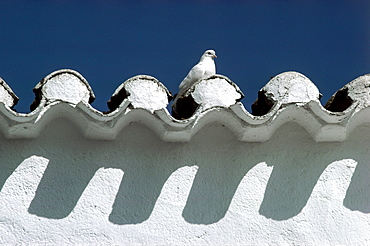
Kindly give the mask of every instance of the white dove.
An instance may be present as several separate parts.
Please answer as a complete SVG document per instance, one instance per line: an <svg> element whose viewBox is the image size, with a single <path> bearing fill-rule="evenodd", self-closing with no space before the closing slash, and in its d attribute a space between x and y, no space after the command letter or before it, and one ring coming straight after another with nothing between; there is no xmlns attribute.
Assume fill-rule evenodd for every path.
<svg viewBox="0 0 370 246"><path fill-rule="evenodd" d="M183 92L184 92L188 89L198 81L203 78L209 77L210 76L216 74L216 67L214 62L214 58L217 58L216 54L214 50L208 50L204 52L204 53L201 57L199 62L190 70L188 74L179 85L179 91L178 96L181 96Z"/></svg>

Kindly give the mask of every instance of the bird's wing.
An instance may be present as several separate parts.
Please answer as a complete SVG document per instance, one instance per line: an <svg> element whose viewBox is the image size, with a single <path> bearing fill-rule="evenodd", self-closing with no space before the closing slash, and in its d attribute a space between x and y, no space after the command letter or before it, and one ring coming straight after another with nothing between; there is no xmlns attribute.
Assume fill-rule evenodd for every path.
<svg viewBox="0 0 370 246"><path fill-rule="evenodd" d="M180 84L179 87L180 89L184 88L188 88L190 87L197 81L201 78L202 78L205 72L205 68L202 65L198 64L197 64L190 70L188 74Z"/></svg>

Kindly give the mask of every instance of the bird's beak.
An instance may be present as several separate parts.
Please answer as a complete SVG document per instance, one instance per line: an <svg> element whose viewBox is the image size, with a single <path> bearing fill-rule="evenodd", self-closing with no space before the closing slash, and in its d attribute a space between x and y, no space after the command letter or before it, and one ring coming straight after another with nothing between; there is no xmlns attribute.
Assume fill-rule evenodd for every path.
<svg viewBox="0 0 370 246"><path fill-rule="evenodd" d="M213 58L217 58L217 56L215 55L213 55Z"/></svg>

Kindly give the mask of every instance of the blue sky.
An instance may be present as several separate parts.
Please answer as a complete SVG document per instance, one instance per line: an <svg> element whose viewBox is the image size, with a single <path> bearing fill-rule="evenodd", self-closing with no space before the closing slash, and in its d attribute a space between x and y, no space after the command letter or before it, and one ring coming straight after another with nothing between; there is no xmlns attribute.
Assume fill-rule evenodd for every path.
<svg viewBox="0 0 370 246"><path fill-rule="evenodd" d="M258 0L252 1L115 1L0 1L0 75L20 98L16 110L20 112L29 112L29 106L35 98L32 89L43 77L56 70L64 68L75 69L88 80L97 98L91 105L101 111L107 110L106 103L116 88L127 79L138 74L146 74L156 77L175 95L179 84L193 65L197 63L202 53L207 49L215 49L218 56L216 60L217 73L227 76L237 84L245 94L243 103L250 112L250 106L257 97L258 90L266 84L271 77L286 71L294 71L301 72L312 80L324 96L321 103L325 104L330 96L343 86L357 77L370 72L370 1L308 1Z"/></svg>

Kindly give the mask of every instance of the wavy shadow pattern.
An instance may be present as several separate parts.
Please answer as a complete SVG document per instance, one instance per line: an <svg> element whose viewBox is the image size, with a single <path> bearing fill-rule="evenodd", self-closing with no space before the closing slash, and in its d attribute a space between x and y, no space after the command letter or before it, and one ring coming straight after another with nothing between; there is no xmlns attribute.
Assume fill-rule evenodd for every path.
<svg viewBox="0 0 370 246"><path fill-rule="evenodd" d="M142 223L150 217L164 184L174 171L184 166L199 166L189 194L182 215L187 222L197 224L213 224L221 220L227 212L242 179L256 164L264 162L273 167L259 210L260 214L274 220L286 220L299 214L306 205L319 178L329 164L342 159L354 159L359 163L353 176L343 203L349 209L369 213L367 189L370 183L366 178L369 171L367 158L369 151L368 142L370 131L367 126L360 127L353 132L350 138L343 142L315 143L309 133L296 123L286 123L278 129L268 142L260 143L239 142L230 131L222 125L208 125L196 134L189 143L174 143L161 141L150 129L138 123L128 125L114 141L93 141L82 137L77 128L65 119L57 119L45 125L45 129L36 140L7 140L1 137L3 144L0 150L5 161L2 165L0 177L3 184L19 164L27 157L33 155L42 156L50 160L28 210L32 214L45 218L60 219L67 217L73 210L89 182L100 167L110 167L123 169L124 174L120 187L115 199L109 219L112 223L120 225Z"/></svg>

